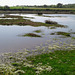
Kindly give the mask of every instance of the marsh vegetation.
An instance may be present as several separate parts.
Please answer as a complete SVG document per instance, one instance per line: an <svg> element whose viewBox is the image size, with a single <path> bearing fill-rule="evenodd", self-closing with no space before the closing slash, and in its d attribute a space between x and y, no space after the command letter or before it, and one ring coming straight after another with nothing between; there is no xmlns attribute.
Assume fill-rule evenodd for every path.
<svg viewBox="0 0 75 75"><path fill-rule="evenodd" d="M10 75L16 75L14 74L19 75L17 74L22 75L27 75L29 74L34 75L32 74L36 75L39 74L39 75L54 74L69 74L73 75L75 74L74 70L74 66L75 64L74 65L75 59L74 61L75 57L75 43L73 39L67 40L63 43L60 39L54 39L53 45L52 45L48 42L53 42L49 40L48 41L46 45L47 46L41 46L41 45L36 47L34 50L26 50L28 49L23 50L23 53L22 51L14 53L6 53L1 56L1 63L3 64L0 64L0 74L7 75L5 74ZM70 42L68 45L67 42ZM63 72L62 70L63 68Z"/></svg>
<svg viewBox="0 0 75 75"><path fill-rule="evenodd" d="M68 27L65 25L61 25L63 22L62 23L59 21L60 23L60 24L54 21L48 20L49 17L45 17L41 15L39 16L35 15L31 15L25 16L26 14L23 16L6 15L2 17L1 16L0 23L0 33L1 31L0 38L0 48L1 52L4 51L4 47L9 47L9 49L16 49L16 47L22 47L22 51L20 48L17 49L21 51L12 51L14 52L9 52L11 51L4 53L2 53L0 57L0 75L51 75L49 74L54 75L74 75L75 73L75 66L74 68L75 62L75 40L74 33L75 35L74 23L73 26L71 22L71 25L68 25L69 28L65 28ZM71 16L68 22L66 23L70 24L69 21L75 22L73 19L74 19L74 15L69 15ZM65 38L61 38L58 35L68 36ZM35 45L34 44L38 45L37 46L31 47L29 46ZM25 49L27 46L29 47L31 48L29 49ZM4 26L6 25L15 25L13 26ZM58 21L59 19L60 21L60 17L56 17L59 18ZM62 16L61 19L64 19ZM7 18L11 18L12 19L7 19ZM70 35L73 34L73 37ZM69 18L67 18L67 16L65 20L67 19ZM28 17L34 17L32 18L31 18ZM24 19L27 18L28 18L30 19ZM72 30L71 27L70 27L72 25ZM22 37L19 37L20 35ZM18 34L19 36L17 36ZM15 19L16 18L18 19ZM16 26L17 25L19 26ZM36 27L37 26L39 27ZM51 34L53 35L50 35ZM38 43L39 42L41 43ZM11 47L12 46L14 47Z"/></svg>
<svg viewBox="0 0 75 75"><path fill-rule="evenodd" d="M64 32L54 32L56 33L51 33L51 35L63 35L68 37L72 37L70 35L70 33Z"/></svg>
<svg viewBox="0 0 75 75"><path fill-rule="evenodd" d="M36 34L32 33L28 33L20 36L27 37L41 37L41 35Z"/></svg>
<svg viewBox="0 0 75 75"><path fill-rule="evenodd" d="M0 19L0 25L18 25L23 26L27 25L36 26L49 26L62 27L66 27L66 26L58 24L55 22L49 21L45 23L39 22L34 22L30 20L25 19L24 20L22 16L16 16L10 15L6 15L0 18L7 18L5 19ZM11 19L6 19L8 18L13 18ZM14 18L18 18L19 19L14 19Z"/></svg>
<svg viewBox="0 0 75 75"><path fill-rule="evenodd" d="M39 33L43 32L40 30L35 30L34 32Z"/></svg>

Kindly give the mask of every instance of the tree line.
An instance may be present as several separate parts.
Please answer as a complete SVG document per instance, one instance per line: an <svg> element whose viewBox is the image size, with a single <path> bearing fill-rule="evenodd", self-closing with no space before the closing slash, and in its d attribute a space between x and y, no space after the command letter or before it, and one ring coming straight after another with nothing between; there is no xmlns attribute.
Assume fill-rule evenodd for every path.
<svg viewBox="0 0 75 75"><path fill-rule="evenodd" d="M16 6L16 9L18 7L22 7L17 9L25 9L25 7L34 7L39 8L37 7L42 8L75 8L75 4L67 4L63 5L62 3L58 3L57 5L39 5L41 6L37 5L31 6L26 5L18 6L20 5L14 6L13 7L14 10ZM11 7L6 5L7 6L0 6L0 9L6 9L4 10L8 9L11 9Z"/></svg>

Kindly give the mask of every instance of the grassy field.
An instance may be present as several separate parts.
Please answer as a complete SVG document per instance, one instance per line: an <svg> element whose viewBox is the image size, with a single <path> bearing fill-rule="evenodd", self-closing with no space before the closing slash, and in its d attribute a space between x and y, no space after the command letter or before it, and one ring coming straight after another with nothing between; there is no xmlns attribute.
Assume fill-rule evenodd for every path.
<svg viewBox="0 0 75 75"><path fill-rule="evenodd" d="M36 14L40 13L45 14L75 14L75 8L42 8L28 7L17 7L13 6L15 7L10 7L10 9L5 9L7 10L3 9L5 10L0 10L0 12L1 14L6 13L11 13L11 14L15 13L19 13L32 14Z"/></svg>
<svg viewBox="0 0 75 75"><path fill-rule="evenodd" d="M28 57L28 60L32 62L32 64L34 64L36 66L38 64L37 68L38 66L38 69L36 69L36 73L40 74L41 75L75 75L75 65L74 67L75 63L75 50L71 50L73 51L56 51L52 53L47 54L43 54L32 57ZM30 69L29 67L29 70L26 72L26 75L31 74L32 75L36 75L35 72L34 68ZM23 71L24 70L28 69L28 68L22 67Z"/></svg>
<svg viewBox="0 0 75 75"><path fill-rule="evenodd" d="M14 7L10 7L10 9L26 9L30 7L25 7L17 6L19 7L16 6L12 6Z"/></svg>
<svg viewBox="0 0 75 75"><path fill-rule="evenodd" d="M2 14L5 13L20 13L33 14L43 13L44 14L75 14L75 8L48 8L48 7L46 8L42 7L44 8L40 7L30 7L16 6L12 6L8 9L4 9L0 10L0 14L1 12Z"/></svg>
<svg viewBox="0 0 75 75"><path fill-rule="evenodd" d="M7 57L12 61L13 58L14 60L12 64L11 62L12 67L11 65L10 67L10 63L8 67L7 64L5 65L0 65L0 75L75 75L75 50L66 51L62 51L58 50L60 51L49 52L51 53L46 53L39 55L27 57L26 58L24 61L22 58L23 62L18 63L20 59L21 62L21 58L19 59L15 59L13 55L13 57Z"/></svg>
<svg viewBox="0 0 75 75"><path fill-rule="evenodd" d="M75 8L30 8L28 9L40 10L48 10L46 9L53 10L66 10L75 11Z"/></svg>
<svg viewBox="0 0 75 75"><path fill-rule="evenodd" d="M36 11L40 10L38 11L70 11L75 12L75 8L42 8L30 7L11 7L11 9L28 9Z"/></svg>
<svg viewBox="0 0 75 75"><path fill-rule="evenodd" d="M47 8L35 7L25 7L17 6L19 7L13 6L15 7L10 7L10 9L28 9L39 10L39 9L42 10L50 9L51 10L75 10L75 8Z"/></svg>

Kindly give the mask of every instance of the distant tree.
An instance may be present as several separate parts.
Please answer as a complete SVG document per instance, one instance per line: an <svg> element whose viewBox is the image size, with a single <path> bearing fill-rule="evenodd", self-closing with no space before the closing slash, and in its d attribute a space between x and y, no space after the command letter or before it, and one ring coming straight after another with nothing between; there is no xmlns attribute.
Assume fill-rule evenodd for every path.
<svg viewBox="0 0 75 75"><path fill-rule="evenodd" d="M63 4L59 3L57 5L58 8L62 8L63 6Z"/></svg>
<svg viewBox="0 0 75 75"><path fill-rule="evenodd" d="M10 9L10 7L6 5L5 7L4 5L4 9Z"/></svg>
<svg viewBox="0 0 75 75"><path fill-rule="evenodd" d="M58 6L54 5L50 5L51 8L56 8Z"/></svg>
<svg viewBox="0 0 75 75"><path fill-rule="evenodd" d="M42 5L45 7L47 7L47 5Z"/></svg>
<svg viewBox="0 0 75 75"><path fill-rule="evenodd" d="M66 4L62 6L65 8L75 8L75 4Z"/></svg>

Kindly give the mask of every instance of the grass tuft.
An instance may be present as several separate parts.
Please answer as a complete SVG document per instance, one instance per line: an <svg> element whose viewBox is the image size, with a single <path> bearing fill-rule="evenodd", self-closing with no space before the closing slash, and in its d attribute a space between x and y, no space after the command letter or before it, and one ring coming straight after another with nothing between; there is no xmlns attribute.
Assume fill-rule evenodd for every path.
<svg viewBox="0 0 75 75"><path fill-rule="evenodd" d="M41 30L37 30L33 32L39 33L43 32Z"/></svg>
<svg viewBox="0 0 75 75"><path fill-rule="evenodd" d="M28 33L21 36L25 37L27 36L28 37L40 37L42 36L32 33Z"/></svg>
<svg viewBox="0 0 75 75"><path fill-rule="evenodd" d="M56 33L51 33L51 35L56 35L54 34L59 35L65 35L63 36L71 37L70 34L71 33L63 32L54 32Z"/></svg>

